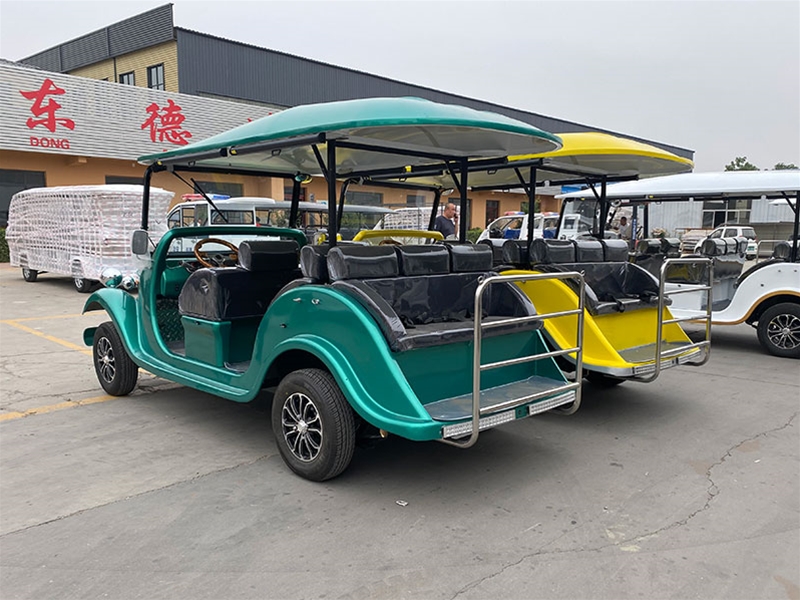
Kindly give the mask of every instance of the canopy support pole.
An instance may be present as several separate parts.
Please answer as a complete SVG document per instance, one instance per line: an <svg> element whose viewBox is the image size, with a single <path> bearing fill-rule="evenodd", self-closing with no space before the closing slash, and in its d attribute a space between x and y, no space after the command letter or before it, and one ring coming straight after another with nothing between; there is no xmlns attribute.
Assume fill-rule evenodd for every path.
<svg viewBox="0 0 800 600"><path fill-rule="evenodd" d="M336 200L337 196L336 189L336 144L335 140L329 140L327 144L327 168L326 176L328 187L328 229L327 240L330 248L336 247L337 238L337 204Z"/></svg>

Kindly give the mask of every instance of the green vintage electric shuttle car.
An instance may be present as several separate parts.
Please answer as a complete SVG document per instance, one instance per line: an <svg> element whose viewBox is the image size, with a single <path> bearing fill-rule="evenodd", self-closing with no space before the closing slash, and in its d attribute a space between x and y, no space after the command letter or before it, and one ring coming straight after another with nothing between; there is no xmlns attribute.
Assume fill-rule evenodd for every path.
<svg viewBox="0 0 800 600"><path fill-rule="evenodd" d="M369 433L392 434L419 441L436 440L464 447L474 445L480 430L553 409L574 411L580 403L582 302L577 309L554 312L552 316L572 316L578 325L574 347L549 353L541 335L543 317L515 283L545 277L573 280L582 289L580 274L501 276L493 272L490 248L461 242L402 246L336 242L346 184L369 182L371 173L421 166L449 171L462 198L466 198L468 161L504 162L507 156L559 148L560 138L504 116L410 98L374 98L292 108L175 151L147 157L141 229L133 235L133 250L143 261L138 296L123 290L113 272L104 278L108 286L89 297L84 310L106 310L111 320L84 332L85 343L92 346L99 384L111 395L129 394L135 386L139 367L168 380L238 402L251 401L264 390L273 391L272 426L281 455L293 472L317 482L339 475L351 462L357 435ZM147 237L148 192L153 179L175 176L194 183L193 172L245 182L254 177L282 177L294 183L292 224L296 222L301 183L313 175L326 178L328 186L329 244L311 245L298 229L234 225L170 229L157 243ZM578 355L576 381L568 381L556 366L555 357L568 352ZM180 239L208 235L187 252Z"/></svg>

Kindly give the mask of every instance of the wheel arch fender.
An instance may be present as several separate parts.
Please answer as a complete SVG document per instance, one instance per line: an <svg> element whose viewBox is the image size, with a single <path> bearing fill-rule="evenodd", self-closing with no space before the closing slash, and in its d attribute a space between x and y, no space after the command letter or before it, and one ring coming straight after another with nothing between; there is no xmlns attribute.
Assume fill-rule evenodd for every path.
<svg viewBox="0 0 800 600"><path fill-rule="evenodd" d="M749 324L757 323L761 315L769 308L775 305L783 303L791 303L800 305L800 295L792 293L780 293L773 295L767 296L761 299L755 306L746 321Z"/></svg>
<svg viewBox="0 0 800 600"><path fill-rule="evenodd" d="M331 341L312 334L306 334L285 340L275 348L273 356L265 370L264 385L270 385L280 376L292 371L304 368L319 368L330 373L354 411L371 425L391 431L408 427L436 428L429 415L417 401L410 401L417 398L404 378L398 377L390 388L397 388L396 394L406 399L402 404L406 410L402 412L396 412L375 399L363 385L349 360ZM405 437L415 438L406 432ZM290 369L284 373L281 369ZM428 437L420 439L433 439Z"/></svg>
<svg viewBox="0 0 800 600"><path fill-rule="evenodd" d="M132 357L140 350L138 322L138 311L135 299L127 292L116 289L105 288L92 293L86 301L82 313L103 310L107 313L119 333L120 337L128 352ZM88 346L92 346L94 334L98 327L89 327L84 330L83 337L84 343Z"/></svg>

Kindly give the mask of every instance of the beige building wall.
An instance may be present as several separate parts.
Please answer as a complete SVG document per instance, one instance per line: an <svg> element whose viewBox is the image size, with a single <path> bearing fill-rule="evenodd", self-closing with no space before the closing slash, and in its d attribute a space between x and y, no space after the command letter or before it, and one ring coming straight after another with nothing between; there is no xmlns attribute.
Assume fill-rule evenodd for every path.
<svg viewBox="0 0 800 600"><path fill-rule="evenodd" d="M148 87L147 74L147 68L160 64L164 64L165 91L179 92L178 74L177 41L171 41L77 69L68 72L72 75L94 79L106 79L110 81L118 81L119 75L130 72L134 72L136 87Z"/></svg>
<svg viewBox="0 0 800 600"><path fill-rule="evenodd" d="M112 176L143 179L146 167L132 161L61 155L56 154L0 150L0 163L4 169L45 172L46 186L83 185L100 185L106 183L106 176ZM197 173L194 179L222 183L241 183L244 196L269 197L282 201L285 197L284 192L291 189L292 181L277 178ZM499 216L506 212L519 211L527 197L522 193L476 192L469 195L472 205L471 221L467 228L486 228L486 199L500 201ZM383 188L375 186L350 186L351 191L377 192L383 194L383 205L389 208L407 207L407 195L420 194L424 196L426 206L432 206L434 196L432 192L424 192ZM169 208L181 201L181 197L194 191L170 173L162 172L154 175L152 185L171 191L176 194ZM303 187L306 199L320 202L328 200L327 185L323 179L316 178ZM557 203L553 197L541 196L543 210L549 210L548 203ZM459 203L456 195L442 197L442 203L449 201ZM337 201L342 186L337 184Z"/></svg>

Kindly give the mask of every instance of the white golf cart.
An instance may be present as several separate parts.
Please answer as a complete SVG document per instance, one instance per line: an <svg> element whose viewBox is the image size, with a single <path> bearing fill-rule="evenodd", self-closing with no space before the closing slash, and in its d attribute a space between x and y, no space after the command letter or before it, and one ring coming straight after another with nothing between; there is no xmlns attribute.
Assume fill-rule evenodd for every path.
<svg viewBox="0 0 800 600"><path fill-rule="evenodd" d="M698 200L742 200L766 198L775 203L788 204L794 213L793 232L790 241L778 243L769 259L743 270L748 239L742 237L709 239L703 243L699 255L711 258L714 263L713 280L712 325L731 325L746 322L757 329L759 342L766 351L776 356L800 358L800 252L798 248L800 171L782 171L754 171L699 173L689 173L621 183L609 187L606 192L607 201L640 206L655 202ZM703 268L682 265L680 269L663 272L665 292L672 293L672 313L679 318L695 316L702 319L707 313L706 295L697 283ZM559 196L566 202L593 197L590 189ZM655 247L666 246L653 240L640 240L639 245Z"/></svg>

